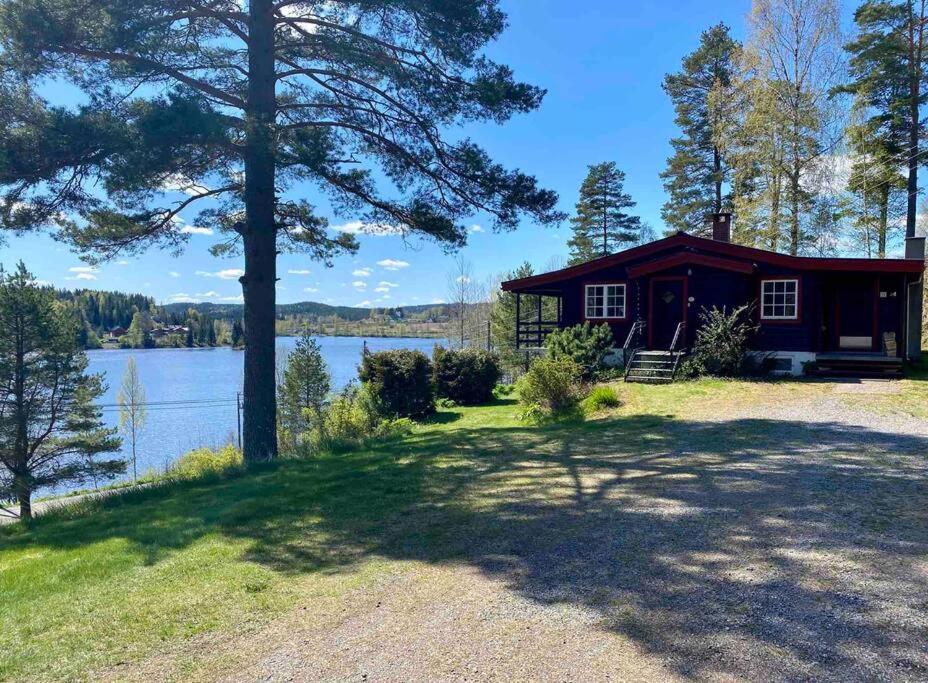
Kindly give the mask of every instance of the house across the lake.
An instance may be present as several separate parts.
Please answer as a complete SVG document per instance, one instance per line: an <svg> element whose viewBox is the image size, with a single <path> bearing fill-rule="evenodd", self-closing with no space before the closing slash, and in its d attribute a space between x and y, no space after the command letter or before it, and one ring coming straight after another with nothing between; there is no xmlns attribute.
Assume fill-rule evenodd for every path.
<svg viewBox="0 0 928 683"><path fill-rule="evenodd" d="M681 233L585 263L530 277L503 282L502 290L517 294L517 347L525 349L540 347L549 331L585 322L610 324L620 353L681 351L691 343L703 309L736 307L754 302L758 328L751 349L772 358L776 371L800 375L808 362L823 368L891 370L900 368L903 359L914 360L920 354L925 238L908 238L904 259L821 258L792 256L730 243L731 214L715 214L713 218L713 240Z"/></svg>

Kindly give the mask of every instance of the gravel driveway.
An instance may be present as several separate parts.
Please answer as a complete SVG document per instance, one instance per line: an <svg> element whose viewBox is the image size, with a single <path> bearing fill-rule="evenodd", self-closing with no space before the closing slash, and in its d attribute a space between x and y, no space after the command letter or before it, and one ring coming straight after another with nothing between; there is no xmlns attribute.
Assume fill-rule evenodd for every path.
<svg viewBox="0 0 928 683"><path fill-rule="evenodd" d="M454 494L430 497L378 539L373 553L394 565L393 572L346 595L319 595L285 617L236 639L194 645L215 652L216 668L199 672L202 677L235 680L469 681L870 680L928 680L928 427L918 419L866 412L867 396L771 389L770 399L737 405L700 402L674 416L628 415L576 433L569 428L534 436L530 430L461 430L450 447L473 456L474 473ZM146 679L159 668L154 662L137 676Z"/></svg>

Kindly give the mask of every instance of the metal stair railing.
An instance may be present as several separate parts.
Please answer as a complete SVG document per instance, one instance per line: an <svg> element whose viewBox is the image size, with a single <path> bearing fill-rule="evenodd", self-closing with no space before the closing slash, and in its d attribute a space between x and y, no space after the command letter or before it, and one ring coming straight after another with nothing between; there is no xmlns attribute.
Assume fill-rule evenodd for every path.
<svg viewBox="0 0 928 683"><path fill-rule="evenodd" d="M680 322L677 326L673 340L671 344L670 351L673 361L673 365L671 375L671 381L674 380L680 361L685 353L685 349L678 349L678 347L682 342L683 336L686 326L686 322Z"/></svg>
<svg viewBox="0 0 928 683"><path fill-rule="evenodd" d="M623 349L624 376L626 380L631 369L635 354L643 347L643 337L646 324L646 320L639 320L633 323L625 342Z"/></svg>

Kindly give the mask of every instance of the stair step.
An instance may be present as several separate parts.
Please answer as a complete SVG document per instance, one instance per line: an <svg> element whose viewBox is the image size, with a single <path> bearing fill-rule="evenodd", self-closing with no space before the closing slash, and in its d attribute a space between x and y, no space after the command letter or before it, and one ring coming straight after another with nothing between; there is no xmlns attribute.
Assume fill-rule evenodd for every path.
<svg viewBox="0 0 928 683"><path fill-rule="evenodd" d="M670 377L651 376L630 374L626 379L626 382L653 383L667 384L672 382Z"/></svg>

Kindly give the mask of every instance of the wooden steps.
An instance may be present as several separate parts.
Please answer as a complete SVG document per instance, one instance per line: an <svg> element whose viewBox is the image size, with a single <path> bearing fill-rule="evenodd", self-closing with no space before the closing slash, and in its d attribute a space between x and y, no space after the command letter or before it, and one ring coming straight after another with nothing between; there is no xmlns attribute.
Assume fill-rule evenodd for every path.
<svg viewBox="0 0 928 683"><path fill-rule="evenodd" d="M625 381L629 382L665 384L673 381L677 364L682 354L668 351L637 351L633 354L626 371Z"/></svg>
<svg viewBox="0 0 928 683"><path fill-rule="evenodd" d="M817 354L812 374L819 376L842 377L880 378L898 378L903 376L903 362L901 358L878 355L858 354Z"/></svg>

